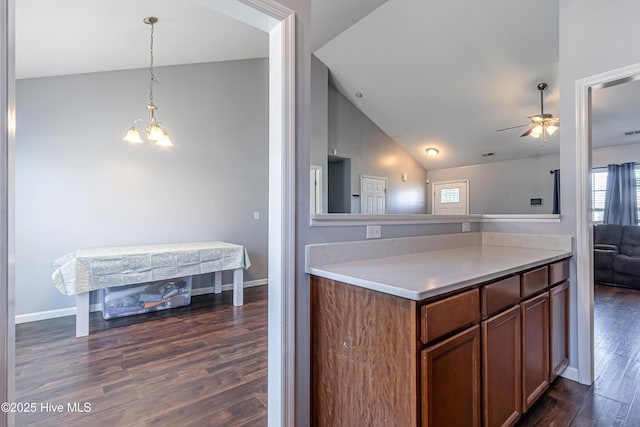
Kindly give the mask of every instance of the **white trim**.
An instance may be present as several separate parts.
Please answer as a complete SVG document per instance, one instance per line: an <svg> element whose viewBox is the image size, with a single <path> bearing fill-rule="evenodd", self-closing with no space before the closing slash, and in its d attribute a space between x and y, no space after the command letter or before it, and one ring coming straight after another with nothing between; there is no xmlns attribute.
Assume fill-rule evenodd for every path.
<svg viewBox="0 0 640 427"><path fill-rule="evenodd" d="M575 256L577 273L576 278L577 301L578 381L584 384L590 384L594 381L593 342L593 312L594 302L593 279L593 265L591 221L591 188L590 183L591 161L591 116L591 89L605 87L637 79L640 75L640 63L630 66L606 72L575 81L576 140L576 186L575 190L576 204L576 247Z"/></svg>
<svg viewBox="0 0 640 427"><path fill-rule="evenodd" d="M579 380L578 369L573 367L568 367L559 375L562 377L568 379L572 381L579 382Z"/></svg>
<svg viewBox="0 0 640 427"><path fill-rule="evenodd" d="M15 324L20 324L63 317L76 315L76 306L66 308L36 312L18 315L15 316ZM192 289L191 296L197 296L210 294L214 294L214 286L202 287ZM248 288L267 285L268 283L268 279L258 279L256 280L244 282L243 288ZM90 304L89 312L102 311L102 303ZM223 291L233 291L233 283L229 283L221 286Z"/></svg>
<svg viewBox="0 0 640 427"><path fill-rule="evenodd" d="M14 286L14 263L15 259L14 240L14 172L15 122L15 4L14 0L4 0L0 5L0 175L0 338L0 402L14 402L15 367ZM0 425L14 425L14 415L11 413L0 411Z"/></svg>
<svg viewBox="0 0 640 427"><path fill-rule="evenodd" d="M466 222L475 223L481 222L486 223L500 222L509 223L559 223L561 220L561 216L557 214L487 214L453 215L411 214L394 214L376 215L354 214L316 214L311 216L311 226L342 226L365 225L401 225L424 224L454 224Z"/></svg>
<svg viewBox="0 0 640 427"><path fill-rule="evenodd" d="M545 223L561 223L561 218L560 214L481 214L481 222L485 223L500 222L517 222L536 223L540 222Z"/></svg>

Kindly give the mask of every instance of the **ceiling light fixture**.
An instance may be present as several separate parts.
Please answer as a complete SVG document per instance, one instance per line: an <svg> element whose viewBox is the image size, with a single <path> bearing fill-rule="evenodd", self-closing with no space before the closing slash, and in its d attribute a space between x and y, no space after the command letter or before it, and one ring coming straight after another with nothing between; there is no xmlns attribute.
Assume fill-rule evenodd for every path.
<svg viewBox="0 0 640 427"><path fill-rule="evenodd" d="M158 17L145 17L142 22L151 26L150 35L150 62L149 71L150 75L149 90L149 98L150 102L147 108L149 111L149 121L148 125L143 119L136 119L128 131L123 140L133 143L139 144L143 143L135 123L140 122L144 123L145 127L146 138L159 146L167 147L174 146L166 130L156 121L155 114L157 107L154 103L153 96L153 85L158 83L154 73L154 24L158 22Z"/></svg>
<svg viewBox="0 0 640 427"><path fill-rule="evenodd" d="M439 150L431 147L426 149L426 152L429 157L434 157L438 155L439 154Z"/></svg>
<svg viewBox="0 0 640 427"><path fill-rule="evenodd" d="M527 131L521 135L521 137L530 136L536 138L542 137L542 146L546 141L546 135L553 135L559 128L560 119L551 115L553 114L544 113L543 96L544 90L548 87L547 83L542 82L536 86L540 93L540 105L541 111L539 115L529 116L531 123L497 130L497 132L522 127L530 127Z"/></svg>

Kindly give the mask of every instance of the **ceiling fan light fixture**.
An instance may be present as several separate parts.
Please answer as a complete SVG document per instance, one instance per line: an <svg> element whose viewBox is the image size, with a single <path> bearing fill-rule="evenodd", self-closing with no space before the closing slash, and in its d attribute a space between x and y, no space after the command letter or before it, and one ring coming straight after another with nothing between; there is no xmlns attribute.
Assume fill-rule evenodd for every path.
<svg viewBox="0 0 640 427"><path fill-rule="evenodd" d="M535 138L539 138L542 135L543 131L543 125L538 125L534 127L533 127L529 135Z"/></svg>
<svg viewBox="0 0 640 427"><path fill-rule="evenodd" d="M559 128L558 126L551 124L546 127L546 131L549 135L553 135Z"/></svg>
<svg viewBox="0 0 640 427"><path fill-rule="evenodd" d="M430 157L435 157L439 154L439 150L435 148L431 147L426 149L426 154Z"/></svg>

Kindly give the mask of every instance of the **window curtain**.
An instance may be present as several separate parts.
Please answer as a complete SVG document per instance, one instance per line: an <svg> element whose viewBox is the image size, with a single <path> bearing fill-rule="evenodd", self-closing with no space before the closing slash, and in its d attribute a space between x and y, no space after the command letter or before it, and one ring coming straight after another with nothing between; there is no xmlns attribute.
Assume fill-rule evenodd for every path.
<svg viewBox="0 0 640 427"><path fill-rule="evenodd" d="M605 197L605 202L603 223L608 224L634 225L638 224L636 190L635 167L635 162L628 162L620 165L612 164L608 165L607 186Z"/></svg>
<svg viewBox="0 0 640 427"><path fill-rule="evenodd" d="M554 177L554 182L553 203L553 214L560 214L560 171L561 170L557 169L553 171Z"/></svg>

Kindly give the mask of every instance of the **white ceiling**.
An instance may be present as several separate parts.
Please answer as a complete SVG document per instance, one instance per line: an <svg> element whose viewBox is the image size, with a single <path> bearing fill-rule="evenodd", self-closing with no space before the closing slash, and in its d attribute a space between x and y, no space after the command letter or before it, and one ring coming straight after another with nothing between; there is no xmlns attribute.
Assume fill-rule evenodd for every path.
<svg viewBox="0 0 640 427"><path fill-rule="evenodd" d="M557 153L559 141L557 133L541 148L539 140L519 137L521 129L495 133L496 129L528 123L527 116L539 113L538 83L545 80L550 86L545 98L545 111L558 115L558 0L539 0L533 9L531 3L508 0L466 0L450 1L400 0L312 0L311 45L316 54L329 68L338 88L371 119L427 168L431 169ZM269 54L267 34L189 0L16 0L16 73L18 78L25 78L148 67L149 26L141 22L145 16L159 16L155 37L155 64L159 66L265 57ZM615 145L640 142L640 134L624 138L624 131L640 129L635 99L640 99L640 84L627 84L594 92L594 145ZM433 146L442 152L436 159L426 158L424 149ZM495 157L481 158L483 152L496 152ZM362 98L354 97L356 91L364 93Z"/></svg>
<svg viewBox="0 0 640 427"><path fill-rule="evenodd" d="M155 66L244 59L268 56L268 34L227 17L206 7L189 0L53 0L16 0L16 78L27 78L148 67L150 27L141 21L147 16L156 16L160 20L155 26Z"/></svg>

